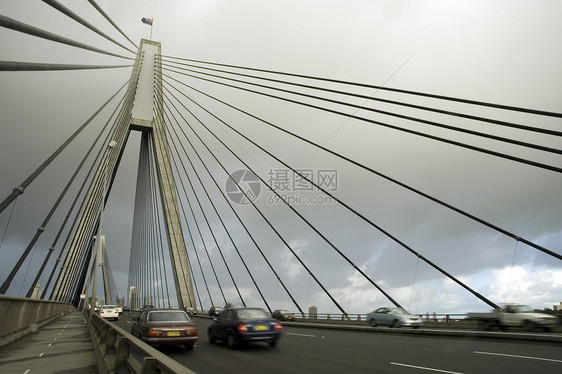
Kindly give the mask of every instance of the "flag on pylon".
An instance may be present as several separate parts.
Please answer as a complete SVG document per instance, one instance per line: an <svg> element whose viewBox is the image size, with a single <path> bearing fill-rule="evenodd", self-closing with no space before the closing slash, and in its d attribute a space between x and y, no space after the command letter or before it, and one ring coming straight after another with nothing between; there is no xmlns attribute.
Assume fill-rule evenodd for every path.
<svg viewBox="0 0 562 374"><path fill-rule="evenodd" d="M153 23L153 19L148 18L144 18L144 16L141 21L144 23L152 26Z"/></svg>

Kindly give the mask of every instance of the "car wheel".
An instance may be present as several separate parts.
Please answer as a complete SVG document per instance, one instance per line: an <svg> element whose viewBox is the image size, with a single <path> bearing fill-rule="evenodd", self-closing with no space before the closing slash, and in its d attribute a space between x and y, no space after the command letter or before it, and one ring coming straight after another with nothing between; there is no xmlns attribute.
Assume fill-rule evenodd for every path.
<svg viewBox="0 0 562 374"><path fill-rule="evenodd" d="M235 349L237 345L234 336L231 334L229 334L226 340L228 348L233 349Z"/></svg>
<svg viewBox="0 0 562 374"><path fill-rule="evenodd" d="M400 326L400 322L398 320L394 320L392 326L394 328L399 328Z"/></svg>
<svg viewBox="0 0 562 374"><path fill-rule="evenodd" d="M275 340L269 340L268 342L269 346L273 348L274 347L275 347L277 343L277 339L273 339Z"/></svg>
<svg viewBox="0 0 562 374"><path fill-rule="evenodd" d="M192 351L194 348L194 344L185 344L185 349L189 351Z"/></svg>
<svg viewBox="0 0 562 374"><path fill-rule="evenodd" d="M529 332L530 332L534 331L535 327L535 323L532 321L528 320L524 322L524 329Z"/></svg>
<svg viewBox="0 0 562 374"><path fill-rule="evenodd" d="M375 319L371 319L369 322L370 326L375 327L377 326L377 323Z"/></svg>
<svg viewBox="0 0 562 374"><path fill-rule="evenodd" d="M216 340L212 331L209 328L208 333L208 337L209 341L211 344L215 344Z"/></svg>

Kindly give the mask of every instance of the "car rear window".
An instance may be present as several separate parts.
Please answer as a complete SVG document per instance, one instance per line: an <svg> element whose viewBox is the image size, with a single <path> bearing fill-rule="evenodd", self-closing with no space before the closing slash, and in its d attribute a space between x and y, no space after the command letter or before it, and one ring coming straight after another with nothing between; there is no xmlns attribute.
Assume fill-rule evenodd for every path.
<svg viewBox="0 0 562 374"><path fill-rule="evenodd" d="M151 312L148 317L148 321L155 322L165 322L186 321L190 321L189 317L185 312L179 311L164 311L162 312Z"/></svg>
<svg viewBox="0 0 562 374"><path fill-rule="evenodd" d="M241 309L243 310L238 310L238 317L241 319L249 319L266 318L270 318L264 310L260 309Z"/></svg>

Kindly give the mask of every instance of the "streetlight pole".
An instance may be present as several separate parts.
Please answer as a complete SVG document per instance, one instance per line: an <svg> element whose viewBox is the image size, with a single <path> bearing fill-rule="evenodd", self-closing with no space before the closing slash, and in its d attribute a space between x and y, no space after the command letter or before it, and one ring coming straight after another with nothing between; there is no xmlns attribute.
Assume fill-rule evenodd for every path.
<svg viewBox="0 0 562 374"><path fill-rule="evenodd" d="M117 144L115 140L112 140L108 145L108 151L105 160L104 173L104 177L102 193L100 204L99 219L97 234L95 238L95 244L96 248L94 269L93 280L92 293L90 303L90 316L93 315L96 303L97 274L98 270L99 263L102 259L102 250L105 243L105 236L102 237L103 215L107 181L107 170L109 166L109 162L112 150L115 146Z"/></svg>

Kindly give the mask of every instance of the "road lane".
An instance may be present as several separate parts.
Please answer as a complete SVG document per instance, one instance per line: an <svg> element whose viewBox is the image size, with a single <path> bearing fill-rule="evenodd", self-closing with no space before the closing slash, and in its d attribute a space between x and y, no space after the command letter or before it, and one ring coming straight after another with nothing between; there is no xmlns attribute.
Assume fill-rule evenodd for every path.
<svg viewBox="0 0 562 374"><path fill-rule="evenodd" d="M285 326L282 338L276 349L262 343L252 344L243 349L231 350L222 344L209 344L207 337L207 327L211 321L204 318L194 318L199 328L199 341L193 353L174 347L161 347L161 351L198 373L214 373L222 371L230 373L316 373L421 373L425 372L448 373L490 373L507 372L511 374L535 372L546 373L562 373L562 346L558 343L531 342L461 337L441 337L386 333L382 330L352 331ZM122 318L118 324L125 323L125 329L130 332L130 325ZM538 357L544 360L532 360L528 357ZM496 354L484 354L480 352L491 352Z"/></svg>
<svg viewBox="0 0 562 374"><path fill-rule="evenodd" d="M562 363L562 360L556 359L552 359L540 357L524 356L518 355L508 354L489 352L482 352L476 351L473 353L477 354L481 354L488 355L505 357L523 359L533 360L544 361L559 363Z"/></svg>

